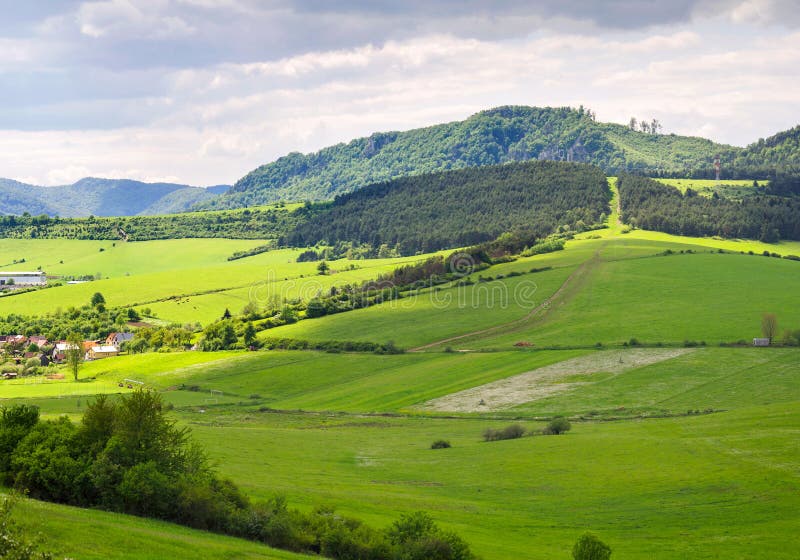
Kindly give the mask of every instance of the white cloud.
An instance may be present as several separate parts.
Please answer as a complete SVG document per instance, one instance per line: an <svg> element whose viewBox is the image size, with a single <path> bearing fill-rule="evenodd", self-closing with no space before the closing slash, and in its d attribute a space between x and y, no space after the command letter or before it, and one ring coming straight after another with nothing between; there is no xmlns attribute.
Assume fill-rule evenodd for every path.
<svg viewBox="0 0 800 560"><path fill-rule="evenodd" d="M3 131L0 122L0 176L23 177L47 184L69 183L83 175L160 179L203 185L232 182L251 169L293 150L309 151L379 130L407 129L462 118L482 109L505 104L590 106L601 119L626 123L630 116L660 119L668 132L709 135L722 142L744 144L798 123L800 80L800 33L762 34L732 27L721 30L683 26L636 33L583 34L547 32L510 40L464 38L440 33L345 48L329 49L242 63L230 62L206 66L159 69L157 77L120 69L113 79L125 84L158 83L160 91L139 90L124 96L46 105L47 114L90 114L96 123L100 113L120 117L120 126L111 130ZM82 5L84 32L99 38L111 33L134 34L151 33L164 23L166 2L113 0ZM183 0L203 9L213 8L211 0ZM737 31L736 41L730 41L731 28Z"/></svg>
<svg viewBox="0 0 800 560"><path fill-rule="evenodd" d="M90 168L78 165L67 165L67 166L50 170L46 176L48 185L62 185L74 183L76 181L91 174Z"/></svg>
<svg viewBox="0 0 800 560"><path fill-rule="evenodd" d="M168 14L169 1L153 0L135 2L131 0L109 0L96 2L86 2L81 4L76 15L76 21L82 34L95 38L99 38L112 35L116 38L173 38L192 34L196 30L179 16Z"/></svg>

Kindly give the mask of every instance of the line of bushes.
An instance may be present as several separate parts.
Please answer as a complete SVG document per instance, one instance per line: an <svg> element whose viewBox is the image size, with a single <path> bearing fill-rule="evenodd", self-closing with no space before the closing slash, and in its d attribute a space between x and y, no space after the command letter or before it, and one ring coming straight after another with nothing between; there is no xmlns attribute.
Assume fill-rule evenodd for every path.
<svg viewBox="0 0 800 560"><path fill-rule="evenodd" d="M267 338L262 343L262 347L271 350L277 349L290 350L316 350L330 352L372 352L378 354L395 354L404 353L403 349L399 348L391 341L384 343L378 343L362 341L321 341L317 342L305 340L286 338Z"/></svg>
<svg viewBox="0 0 800 560"><path fill-rule="evenodd" d="M531 432L525 429L522 425L516 423L507 426L501 429L488 428L483 433L483 437L486 442L515 439L521 438L526 435L536 435L536 432ZM553 419L538 433L542 435L558 435L563 434L571 429L571 423L565 418L561 417L557 417Z"/></svg>
<svg viewBox="0 0 800 560"><path fill-rule="evenodd" d="M138 390L114 402L102 395L88 406L80 423L76 425L66 417L43 421L36 406L24 405L0 408L0 482L26 492L38 499L167 520L200 529L246 538L287 550L317 554L337 559L402 560L470 560L475 558L466 543L456 535L438 528L430 516L422 512L402 516L387 529L381 530L365 526L361 521L339 515L329 508L318 508L309 513L288 508L285 498L277 497L261 503L253 503L230 481L220 478L212 469L204 452L190 440L188 429L179 427L167 417L159 393Z"/></svg>
<svg viewBox="0 0 800 560"><path fill-rule="evenodd" d="M270 243L268 244L260 245L250 249L235 252L227 258L228 261L232 261L264 253L269 251L275 248L275 243Z"/></svg>

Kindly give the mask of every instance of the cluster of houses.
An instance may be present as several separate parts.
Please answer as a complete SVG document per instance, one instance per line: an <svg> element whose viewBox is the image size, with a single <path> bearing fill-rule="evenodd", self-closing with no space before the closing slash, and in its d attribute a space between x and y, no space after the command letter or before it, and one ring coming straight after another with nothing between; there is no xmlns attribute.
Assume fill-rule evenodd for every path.
<svg viewBox="0 0 800 560"><path fill-rule="evenodd" d="M45 336L0 335L0 351L6 354L10 359L18 364L25 360L33 358L39 359L42 366L47 366L53 363L64 363L70 343L63 341L50 342ZM129 332L113 332L104 340L89 340L81 342L81 348L85 360L93 360L116 356L121 352L123 344L132 340L134 335ZM33 344L37 347L39 351L29 351Z"/></svg>

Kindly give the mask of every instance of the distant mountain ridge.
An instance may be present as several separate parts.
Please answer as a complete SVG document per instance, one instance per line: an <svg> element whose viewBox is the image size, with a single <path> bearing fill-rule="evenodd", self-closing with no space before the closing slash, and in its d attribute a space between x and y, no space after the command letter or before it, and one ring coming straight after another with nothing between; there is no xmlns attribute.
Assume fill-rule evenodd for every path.
<svg viewBox="0 0 800 560"><path fill-rule="evenodd" d="M720 154L726 169L745 149L716 143L703 138L641 132L619 124L597 122L591 112L583 109L506 106L480 112L464 120L401 132L381 132L329 147L310 154L291 153L252 171L241 179L224 196L199 204L201 208L232 208L266 203L279 200L327 200L373 183L424 173L526 160L562 160L595 164L610 174L627 171L687 173L700 168L712 168L714 156Z"/></svg>
<svg viewBox="0 0 800 560"><path fill-rule="evenodd" d="M71 185L48 187L31 185L8 179L0 179L0 214L20 215L26 212L33 215L43 214L66 217L147 215L183 212L203 201L209 200L225 192L229 187L225 185L204 188L172 183L148 183L126 179L84 178Z"/></svg>

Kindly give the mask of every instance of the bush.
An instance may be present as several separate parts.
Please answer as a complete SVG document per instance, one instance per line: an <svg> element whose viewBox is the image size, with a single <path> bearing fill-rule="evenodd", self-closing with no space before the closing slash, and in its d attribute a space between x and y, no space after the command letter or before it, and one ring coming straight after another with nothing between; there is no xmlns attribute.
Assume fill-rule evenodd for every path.
<svg viewBox="0 0 800 560"><path fill-rule="evenodd" d="M611 556L611 548L600 540L596 535L587 532L578 539L572 550L572 556L574 560L608 560Z"/></svg>
<svg viewBox="0 0 800 560"><path fill-rule="evenodd" d="M521 438L526 432L525 428L519 424L513 424L499 430L490 428L484 431L483 437L485 441L495 441Z"/></svg>
<svg viewBox="0 0 800 560"><path fill-rule="evenodd" d="M549 422L547 426L542 433L546 435L559 435L565 433L571 429L571 423L565 418L560 417L554 419Z"/></svg>
<svg viewBox="0 0 800 560"><path fill-rule="evenodd" d="M450 448L451 446L452 445L448 442L450 441L440 439L435 441L431 444L431 449L439 449Z"/></svg>
<svg viewBox="0 0 800 560"><path fill-rule="evenodd" d="M247 538L288 550L312 554L322 553L338 559L380 560L474 560L467 544L456 535L439 529L428 515L422 512L403 517L387 530L373 529L356 520L333 514L333 510L321 508L310 513L288 508L285 499L277 497L265 503L251 504L235 485L216 476L201 450L190 442L187 431L165 416L161 396L157 393L139 390L113 401L103 396L87 406L82 422L78 427L65 417L40 422L37 408L24 405L0 408L0 484L12 483L36 497L74 505L89 506L169 520L188 526ZM48 557L37 555L33 547L20 549L14 536L8 534L7 502L0 502L0 558L28 559Z"/></svg>

